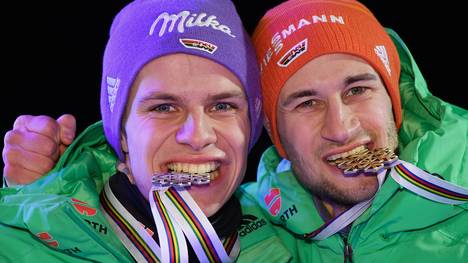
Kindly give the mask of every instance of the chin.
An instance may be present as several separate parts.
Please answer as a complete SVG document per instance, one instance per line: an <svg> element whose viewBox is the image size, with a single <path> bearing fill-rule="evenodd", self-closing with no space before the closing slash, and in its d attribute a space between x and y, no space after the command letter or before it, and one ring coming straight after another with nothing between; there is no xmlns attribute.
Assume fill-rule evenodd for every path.
<svg viewBox="0 0 468 263"><path fill-rule="evenodd" d="M229 198L225 196L226 192L217 190L212 184L205 186L192 186L188 191L191 195L194 200L198 205L205 215L208 217L216 213L224 204Z"/></svg>
<svg viewBox="0 0 468 263"><path fill-rule="evenodd" d="M221 200L209 194L209 191L203 190L199 188L201 187L192 187L189 191L192 197L203 212L207 217L211 216L217 212L224 204L227 200Z"/></svg>

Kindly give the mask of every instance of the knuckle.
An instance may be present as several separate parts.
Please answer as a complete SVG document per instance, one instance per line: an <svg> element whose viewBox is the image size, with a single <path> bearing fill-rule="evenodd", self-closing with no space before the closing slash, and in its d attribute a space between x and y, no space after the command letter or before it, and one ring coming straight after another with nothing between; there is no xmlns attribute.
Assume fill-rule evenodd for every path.
<svg viewBox="0 0 468 263"><path fill-rule="evenodd" d="M14 163L14 160L16 160L16 156L20 153L18 153L18 149L14 147L4 147L3 151L2 152L2 158L4 162L4 163L6 167L9 163L10 164Z"/></svg>
<svg viewBox="0 0 468 263"><path fill-rule="evenodd" d="M48 159L41 162L41 171L38 171L42 174L44 174L48 172L55 166L55 162L54 162L50 159Z"/></svg>
<svg viewBox="0 0 468 263"><path fill-rule="evenodd" d="M38 132L42 132L45 134L55 136L59 131L59 127L56 121L50 117L45 115L40 115L35 118L34 122L37 126L38 130Z"/></svg>
<svg viewBox="0 0 468 263"><path fill-rule="evenodd" d="M6 146L10 144L14 144L15 142L15 138L18 137L20 132L16 130L11 130L6 133L5 132L4 141L4 145Z"/></svg>
<svg viewBox="0 0 468 263"><path fill-rule="evenodd" d="M42 154L50 158L52 158L52 156L56 154L57 151L59 146L58 143L50 139L47 139L46 141L45 139L41 146L41 154Z"/></svg>

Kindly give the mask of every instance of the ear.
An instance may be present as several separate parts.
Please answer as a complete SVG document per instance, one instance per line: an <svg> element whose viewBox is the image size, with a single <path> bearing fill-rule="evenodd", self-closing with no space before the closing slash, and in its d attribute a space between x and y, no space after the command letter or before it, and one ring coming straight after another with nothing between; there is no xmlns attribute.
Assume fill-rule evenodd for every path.
<svg viewBox="0 0 468 263"><path fill-rule="evenodd" d="M128 145L126 137L124 133L122 131L120 140L121 148L125 156L125 163L119 163L117 169L127 175L128 180L133 184L135 184L135 181L133 175L131 171L131 162L128 153Z"/></svg>
<svg viewBox="0 0 468 263"><path fill-rule="evenodd" d="M265 113L263 120L263 123L264 127L268 134L271 139L272 137L271 128L269 119L267 117Z"/></svg>
<svg viewBox="0 0 468 263"><path fill-rule="evenodd" d="M126 154L128 153L128 145L127 140L125 134L126 133L121 132L120 141L121 148L125 155Z"/></svg>
<svg viewBox="0 0 468 263"><path fill-rule="evenodd" d="M135 184L135 182L132 174L126 163L122 163L122 162L117 164L117 170L125 174L130 182L131 184Z"/></svg>

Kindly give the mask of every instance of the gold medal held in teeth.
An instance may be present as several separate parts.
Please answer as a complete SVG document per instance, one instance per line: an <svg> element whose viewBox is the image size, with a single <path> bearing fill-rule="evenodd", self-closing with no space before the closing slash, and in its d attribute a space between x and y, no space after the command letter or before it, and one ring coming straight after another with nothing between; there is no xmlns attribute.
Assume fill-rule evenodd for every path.
<svg viewBox="0 0 468 263"><path fill-rule="evenodd" d="M387 148L381 148L372 150L365 149L363 150L345 157L341 157L337 159L328 162L334 165L343 170L345 175L351 176L356 175L360 173L377 173L384 169L390 168L395 164L398 159L398 157L391 149Z"/></svg>

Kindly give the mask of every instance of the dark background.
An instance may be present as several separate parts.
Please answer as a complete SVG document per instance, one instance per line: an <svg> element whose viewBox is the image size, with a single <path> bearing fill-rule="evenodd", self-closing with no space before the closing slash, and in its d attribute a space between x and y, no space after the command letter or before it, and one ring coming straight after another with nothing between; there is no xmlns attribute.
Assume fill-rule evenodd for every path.
<svg viewBox="0 0 468 263"><path fill-rule="evenodd" d="M93 1L81 0L79 1L47 1L47 3L26 3L22 1L10 1L9 6L2 6L1 56L2 72L0 131L1 138L11 128L16 117L22 114L39 115L44 114L56 118L65 112L77 116L78 132L99 119L99 96L102 56L112 19L117 12L129 1L117 0L103 0ZM399 33L413 54L433 94L451 103L467 108L466 84L467 44L465 40L466 25L464 9L452 1L405 5L405 1L370 1L361 1L369 7L384 26L392 28ZM248 31L252 32L256 23L267 10L281 1L272 1L236 0L235 3ZM262 137L251 154L246 181L255 179L256 166L261 152L271 143L264 132ZM0 145L3 149L3 139Z"/></svg>

